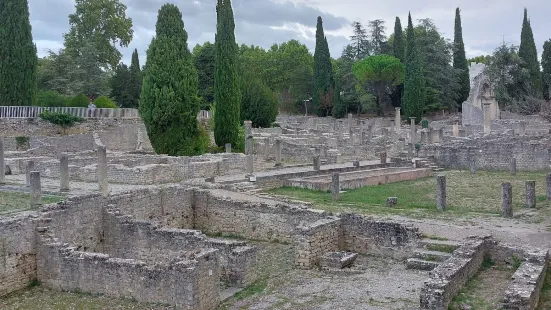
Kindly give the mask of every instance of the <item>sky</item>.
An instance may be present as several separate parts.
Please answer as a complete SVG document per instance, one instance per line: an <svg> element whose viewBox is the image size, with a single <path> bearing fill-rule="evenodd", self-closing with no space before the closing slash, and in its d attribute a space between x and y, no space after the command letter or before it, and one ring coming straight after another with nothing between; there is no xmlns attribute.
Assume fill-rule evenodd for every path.
<svg viewBox="0 0 551 310"><path fill-rule="evenodd" d="M551 38L551 20L547 17L551 9L551 0L438 0L388 0L384 1L362 0L233 0L236 29L236 40L238 44L255 45L268 48L274 43L281 43L295 38L306 45L312 53L315 45L315 30L317 17L321 15L332 58L338 58L346 45L352 32L351 21L358 21L365 25L370 20L381 19L386 21L387 35L393 33L395 17L400 17L403 27L407 26L407 13L411 12L414 25L418 19L431 18L446 38L453 40L455 8L460 6L462 19L463 35L467 57L489 54L504 41L515 45L519 44L523 13L523 8L527 7L538 51L540 57L544 41ZM134 37L128 48L120 48L123 55L122 62L129 63L132 51L136 48L140 56L141 64L145 64L145 53L154 33L158 9L165 3L174 3L180 8L188 37L188 44L191 51L195 45L209 41L213 42L216 29L215 0L119 0L127 6L127 14L133 21ZM29 0L30 17L39 56L45 56L49 49L56 50L63 47L63 34L69 30L68 15L74 12L74 0Z"/></svg>

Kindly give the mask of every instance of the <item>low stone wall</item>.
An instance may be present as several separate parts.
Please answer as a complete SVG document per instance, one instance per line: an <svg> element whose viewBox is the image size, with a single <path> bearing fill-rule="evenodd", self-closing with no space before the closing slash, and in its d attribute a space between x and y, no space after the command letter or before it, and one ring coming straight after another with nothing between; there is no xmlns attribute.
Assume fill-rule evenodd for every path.
<svg viewBox="0 0 551 310"><path fill-rule="evenodd" d="M547 250L534 253L530 253L527 258L519 267L513 275L511 280L505 293L505 296L501 305L501 309L508 310L532 310L537 307L541 290L543 285L549 262L549 254Z"/></svg>
<svg viewBox="0 0 551 310"><path fill-rule="evenodd" d="M309 269L319 264L322 257L325 253L339 250L339 243L341 222L339 218L326 218L318 221L306 226L299 227L299 232L296 237L295 243L296 249L295 267L302 269Z"/></svg>
<svg viewBox="0 0 551 310"><path fill-rule="evenodd" d="M453 252L451 257L439 265L429 273L430 280L426 281L421 289L420 300L420 305L421 309L447 309L449 304L466 282L477 273L481 266L490 245L488 240L483 239L481 240L472 240L467 242Z"/></svg>

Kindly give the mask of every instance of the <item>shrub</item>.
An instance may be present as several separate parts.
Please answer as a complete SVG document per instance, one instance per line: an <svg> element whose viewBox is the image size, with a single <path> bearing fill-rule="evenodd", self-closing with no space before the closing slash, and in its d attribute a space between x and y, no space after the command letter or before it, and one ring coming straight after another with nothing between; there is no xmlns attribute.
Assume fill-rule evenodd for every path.
<svg viewBox="0 0 551 310"><path fill-rule="evenodd" d="M67 107L87 107L89 103L89 98L85 95L82 93L72 98L71 99L68 103Z"/></svg>
<svg viewBox="0 0 551 310"><path fill-rule="evenodd" d="M96 98L94 102L97 108L118 108L118 107L112 100L105 96L101 96L97 98Z"/></svg>
<svg viewBox="0 0 551 310"><path fill-rule="evenodd" d="M428 128L428 120L424 119L421 121L422 128Z"/></svg>
<svg viewBox="0 0 551 310"><path fill-rule="evenodd" d="M39 91L37 97L37 105L43 107L63 107L67 106L70 99L69 97L61 94L55 91Z"/></svg>
<svg viewBox="0 0 551 310"><path fill-rule="evenodd" d="M15 137L16 143L17 150L18 149L25 149L29 147L29 137L25 136L17 136L19 137Z"/></svg>
<svg viewBox="0 0 551 310"><path fill-rule="evenodd" d="M64 128L72 127L75 123L84 121L84 119L80 117L74 116L70 114L66 113L61 113L46 111L45 111L39 114L40 118L53 124L58 125Z"/></svg>
<svg viewBox="0 0 551 310"><path fill-rule="evenodd" d="M273 122L275 122L278 112L278 99L272 90L257 78L252 76L246 76L242 78L241 91L242 95L241 116L241 121L251 120L253 127L258 127L269 128Z"/></svg>

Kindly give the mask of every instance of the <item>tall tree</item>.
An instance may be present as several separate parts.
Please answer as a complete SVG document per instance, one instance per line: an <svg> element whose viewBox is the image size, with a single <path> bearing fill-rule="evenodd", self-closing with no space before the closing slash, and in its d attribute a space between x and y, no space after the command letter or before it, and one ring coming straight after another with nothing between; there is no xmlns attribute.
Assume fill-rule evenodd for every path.
<svg viewBox="0 0 551 310"><path fill-rule="evenodd" d="M399 17L396 17L394 30L393 49L393 55L397 58L403 63L405 62L405 46L403 38L403 29ZM402 82L401 84L396 85L393 90L390 96L391 98L392 105L396 107L400 107L402 103L402 99L404 86Z"/></svg>
<svg viewBox="0 0 551 310"><path fill-rule="evenodd" d="M193 55L194 63L198 73L199 83L199 95L201 102L201 108L209 110L214 101L214 86L215 64L215 47L211 42L206 42L202 45L197 45L193 51Z"/></svg>
<svg viewBox="0 0 551 310"><path fill-rule="evenodd" d="M75 0L75 13L69 15L70 31L64 35L66 50L74 55L80 55L82 46L86 43L93 45L97 52L97 60L105 68L113 69L120 63L121 55L116 46L117 42L122 47L127 47L133 36L132 23L132 19L126 16L126 6L118 0Z"/></svg>
<svg viewBox="0 0 551 310"><path fill-rule="evenodd" d="M528 17L527 13L527 9L525 7L521 35L521 39L518 53L520 57L524 63L523 67L530 73L530 78L531 86L533 91L533 95L537 97L541 97L542 91L540 65L538 60L537 51L531 26Z"/></svg>
<svg viewBox="0 0 551 310"><path fill-rule="evenodd" d="M36 47L33 42L32 31L29 19L29 12L27 0L1 0L0 6L0 105L10 105L21 106L34 105L36 101L37 91L37 72L38 60L36 52Z"/></svg>
<svg viewBox="0 0 551 310"><path fill-rule="evenodd" d="M129 108L139 108L139 101L142 87L143 77L139 61L139 57L137 49L135 49L132 54L131 63L129 70L129 74L130 82L129 80L130 101L128 105Z"/></svg>
<svg viewBox="0 0 551 310"><path fill-rule="evenodd" d="M385 21L377 19L368 22L371 33L371 41L370 39L372 55L380 54L384 52L387 42Z"/></svg>
<svg viewBox="0 0 551 310"><path fill-rule="evenodd" d="M119 107L124 108L133 108L132 104L132 100L130 92L130 71L127 65L122 63L115 69L115 73L111 79L111 91L110 96L116 103Z"/></svg>
<svg viewBox="0 0 551 310"><path fill-rule="evenodd" d="M415 35L411 17L411 14L408 14L408 22L406 42L406 68L404 84L404 89L403 104L402 104L404 115L407 117L415 117L419 120L423 113L424 98L425 96L425 83L423 73L423 66L417 50L415 39Z"/></svg>
<svg viewBox="0 0 551 310"><path fill-rule="evenodd" d="M350 38L354 52L354 59L359 60L369 56L370 44L368 35L366 30L360 22L354 21L352 24L353 34Z"/></svg>
<svg viewBox="0 0 551 310"><path fill-rule="evenodd" d="M239 49L235 39L235 25L232 7L230 0L218 0L216 8L217 12L217 31L215 39L215 110L214 114L215 126L214 134L216 143L219 147L229 143L235 146L239 144L240 118L240 108L242 96L240 89L240 79L238 75L238 53Z"/></svg>
<svg viewBox="0 0 551 310"><path fill-rule="evenodd" d="M346 117L348 111L361 112L360 90L356 86L358 81L352 71L352 68L355 62L354 47L351 45L347 45L343 50L341 56L337 61L337 66L335 69L336 79L338 83L339 94L337 99L337 94L335 91L335 104L339 103L341 104L333 109L333 117L338 118ZM341 91L343 95L339 95ZM336 92L337 88L335 88Z"/></svg>
<svg viewBox="0 0 551 310"><path fill-rule="evenodd" d="M140 112L155 151L160 154L179 155L197 155L205 152L208 144L204 145L204 140L198 125L197 118L199 110L199 104L197 94L198 80L197 75L187 43L188 34L185 30L181 12L175 4L165 4L160 8L156 25L156 35L152 40L147 51L147 57L140 103Z"/></svg>
<svg viewBox="0 0 551 310"><path fill-rule="evenodd" d="M544 96L546 100L549 100L551 96L551 38L544 43L542 56L541 61L541 65L543 70L542 75Z"/></svg>
<svg viewBox="0 0 551 310"><path fill-rule="evenodd" d="M453 62L453 67L459 70L461 70L459 74L459 80L460 86L458 102L460 104L464 102L468 99L470 91L470 83L469 70L465 50L462 33L462 26L461 22L460 9L456 8L455 22L454 39Z"/></svg>
<svg viewBox="0 0 551 310"><path fill-rule="evenodd" d="M314 92L313 96L314 108L319 116L325 116L329 115L332 109L333 84L332 79L332 65L327 41L324 34L322 17L318 17L317 21L316 38L316 43L314 57Z"/></svg>

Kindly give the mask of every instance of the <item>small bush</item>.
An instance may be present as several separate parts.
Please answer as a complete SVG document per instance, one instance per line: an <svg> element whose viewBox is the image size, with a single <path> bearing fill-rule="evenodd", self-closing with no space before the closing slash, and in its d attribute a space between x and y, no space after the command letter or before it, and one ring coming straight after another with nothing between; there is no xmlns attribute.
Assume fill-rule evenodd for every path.
<svg viewBox="0 0 551 310"><path fill-rule="evenodd" d="M89 98L85 95L82 93L72 98L71 99L68 103L67 107L87 107L89 103Z"/></svg>
<svg viewBox="0 0 551 310"><path fill-rule="evenodd" d="M39 91L37 95L37 105L43 107L66 107L70 99L69 97L61 94L55 91Z"/></svg>
<svg viewBox="0 0 551 310"><path fill-rule="evenodd" d="M96 98L94 102L97 108L118 108L118 107L112 100L105 96L101 96L97 98Z"/></svg>
<svg viewBox="0 0 551 310"><path fill-rule="evenodd" d="M18 148L24 148L28 147L29 143L29 137L25 136L19 136L15 138L16 142L17 149Z"/></svg>
<svg viewBox="0 0 551 310"><path fill-rule="evenodd" d="M58 125L64 128L72 127L75 123L81 122L85 120L84 119L80 117L74 116L70 114L65 113L61 113L46 111L45 111L39 114L40 118L53 124Z"/></svg>
<svg viewBox="0 0 551 310"><path fill-rule="evenodd" d="M209 133L203 125L199 124L199 134L196 139L195 153L198 154L203 154L207 152L211 146L211 142Z"/></svg>
<svg viewBox="0 0 551 310"><path fill-rule="evenodd" d="M424 119L421 121L422 128L428 128L428 120Z"/></svg>

